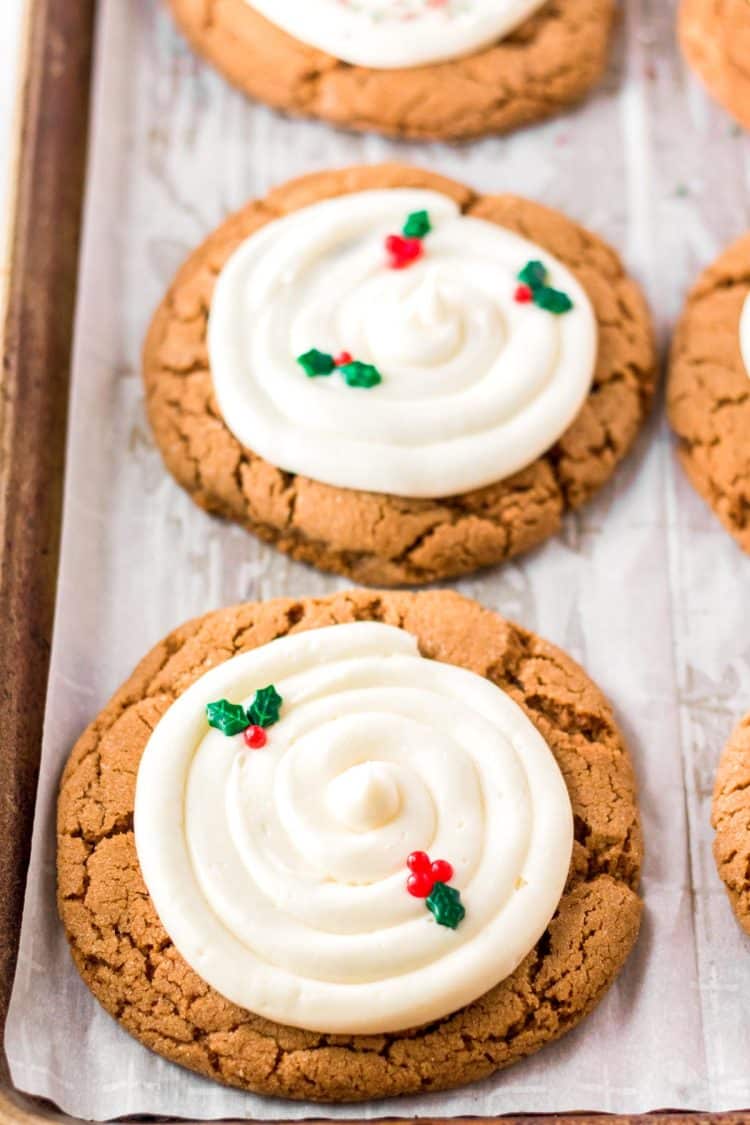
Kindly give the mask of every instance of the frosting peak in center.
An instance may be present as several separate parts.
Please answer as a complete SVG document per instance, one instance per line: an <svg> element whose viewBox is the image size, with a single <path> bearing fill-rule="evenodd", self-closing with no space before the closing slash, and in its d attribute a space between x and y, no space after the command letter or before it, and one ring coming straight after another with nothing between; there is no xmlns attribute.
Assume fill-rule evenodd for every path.
<svg viewBox="0 0 750 1125"><path fill-rule="evenodd" d="M352 767L332 780L327 789L327 800L333 816L353 832L368 832L387 825L398 813L401 801L398 785L390 768L384 763L364 762Z"/></svg>

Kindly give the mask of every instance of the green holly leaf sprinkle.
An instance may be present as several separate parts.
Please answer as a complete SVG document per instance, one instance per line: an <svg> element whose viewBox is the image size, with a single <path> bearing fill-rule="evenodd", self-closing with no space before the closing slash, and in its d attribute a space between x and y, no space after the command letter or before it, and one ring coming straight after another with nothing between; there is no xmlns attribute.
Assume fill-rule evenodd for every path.
<svg viewBox="0 0 750 1125"><path fill-rule="evenodd" d="M426 904L438 924L455 930L465 916L466 911L460 900L460 892L446 883L437 882L434 886L432 891L426 900Z"/></svg>
<svg viewBox="0 0 750 1125"><path fill-rule="evenodd" d="M432 229L428 212L425 210L421 210L410 213L407 218L402 229L403 236L421 239L425 237Z"/></svg>
<svg viewBox="0 0 750 1125"><path fill-rule="evenodd" d="M308 377L323 376L329 375L335 370L335 362L333 356L314 348L297 357L297 362L304 370Z"/></svg>
<svg viewBox="0 0 750 1125"><path fill-rule="evenodd" d="M247 714L248 723L266 728L275 724L279 719L279 713L283 701L282 696L278 693L273 685L257 690Z"/></svg>
<svg viewBox="0 0 750 1125"><path fill-rule="evenodd" d="M371 388L381 383L383 379L375 366L357 361L353 361L352 363L342 366L340 370L348 386L352 387Z"/></svg>
<svg viewBox="0 0 750 1125"><path fill-rule="evenodd" d="M570 311L573 307L573 301L563 292L547 286L544 286L534 292L534 301L537 306L555 315L561 315Z"/></svg>
<svg viewBox="0 0 750 1125"><path fill-rule="evenodd" d="M225 699L210 703L206 707L206 711L209 725L228 736L233 736L242 732L250 725L250 720L243 706L239 704L234 704Z"/></svg>
<svg viewBox="0 0 750 1125"><path fill-rule="evenodd" d="M533 293L545 285L547 277L547 270L542 262L535 260L530 260L524 267L517 276L517 280L531 289Z"/></svg>

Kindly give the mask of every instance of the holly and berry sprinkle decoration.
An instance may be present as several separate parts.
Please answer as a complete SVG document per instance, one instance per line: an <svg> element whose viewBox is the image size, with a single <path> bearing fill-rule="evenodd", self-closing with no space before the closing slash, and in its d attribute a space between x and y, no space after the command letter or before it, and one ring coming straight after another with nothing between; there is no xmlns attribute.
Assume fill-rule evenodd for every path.
<svg viewBox="0 0 750 1125"><path fill-rule="evenodd" d="M308 377L330 376L335 370L339 370L348 386L369 389L381 383L382 377L376 366L357 360L347 350L335 355L313 348L297 357L297 362L303 369ZM387 235L385 242L389 268L400 270L410 266L424 254L423 240L432 229L428 211L422 210L409 213L400 234Z"/></svg>
<svg viewBox="0 0 750 1125"><path fill-rule="evenodd" d="M460 891L448 885L454 874L454 869L448 861L440 859L431 861L427 853L419 850L410 854L407 860L407 866L411 873L407 879L407 890L413 897L424 899L428 908L438 924L455 930L465 916L465 909L460 899Z"/></svg>
<svg viewBox="0 0 750 1125"><path fill-rule="evenodd" d="M242 733L244 742L251 749L262 749L267 743L267 728L273 725L279 720L283 698L272 684L257 690L250 707L246 709L240 704L234 704L225 699L207 704L206 711L209 725L229 737Z"/></svg>
<svg viewBox="0 0 750 1125"><path fill-rule="evenodd" d="M387 236L385 242L385 248L388 255L388 268L399 270L407 268L423 256L424 250L423 240L432 229L428 211L422 210L409 213L400 234L392 234Z"/></svg>
<svg viewBox="0 0 750 1125"><path fill-rule="evenodd" d="M573 307L573 303L567 294L547 285L548 271L542 262L531 259L517 275L518 286L515 291L514 298L517 303L526 304L532 302L541 308L555 315L562 315L570 311Z"/></svg>
<svg viewBox="0 0 750 1125"><path fill-rule="evenodd" d="M376 366L355 360L349 352L343 351L337 357L314 348L297 357L297 362L303 369L308 377L328 376L335 370L339 369L348 386L368 389L382 382L382 377Z"/></svg>

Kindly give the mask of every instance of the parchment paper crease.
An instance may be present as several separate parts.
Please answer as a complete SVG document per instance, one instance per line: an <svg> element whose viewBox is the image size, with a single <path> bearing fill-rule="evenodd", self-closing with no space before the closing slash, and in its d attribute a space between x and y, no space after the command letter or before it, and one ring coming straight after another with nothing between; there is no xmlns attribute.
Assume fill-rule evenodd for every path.
<svg viewBox="0 0 750 1125"><path fill-rule="evenodd" d="M102 0L99 16L93 128L75 353L61 571L40 786L20 956L6 1039L14 1081L21 1089L48 1097L72 1114L97 1119L142 1112L193 1117L297 1118L322 1110L232 1093L162 1061L129 1038L96 1004L74 971L54 908L54 804L58 773L76 737L146 650L174 625L191 616L237 600L330 591L338 582L288 561L239 531L208 519L168 480L145 424L138 356L148 317L182 258L228 211L290 176L330 165L397 157L427 164L485 190L512 190L543 200L583 221L617 245L648 292L664 340L690 280L725 244L748 227L749 143L688 77L674 44L674 4L665 0L630 0L623 12L617 50L603 89L582 108L546 126L460 148L393 144L287 119L247 102L193 57L154 0ZM668 1106L716 1111L750 1106L750 944L739 935L710 856L709 804L715 761L735 719L750 708L750 565L680 476L659 410L633 456L596 502L566 523L563 535L519 563L460 584L460 589L560 644L580 660L612 699L637 763L648 852L643 887L647 906L642 938L619 981L596 1012L571 1036L489 1082L455 1094L329 1111L342 1117L591 1110L633 1112Z"/></svg>

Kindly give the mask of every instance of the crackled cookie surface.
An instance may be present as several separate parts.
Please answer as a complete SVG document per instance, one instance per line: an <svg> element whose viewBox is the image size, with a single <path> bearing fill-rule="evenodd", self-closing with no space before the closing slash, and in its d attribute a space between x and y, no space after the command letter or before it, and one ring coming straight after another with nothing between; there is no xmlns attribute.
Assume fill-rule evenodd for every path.
<svg viewBox="0 0 750 1125"><path fill-rule="evenodd" d="M745 128L750 128L750 4L745 0L682 0L679 17L679 31L682 48L687 60L701 78L711 95L725 107Z"/></svg>
<svg viewBox="0 0 750 1125"><path fill-rule="evenodd" d="M415 138L456 139L504 131L547 117L582 97L600 78L606 63L615 5L611 0L443 0L439 5L423 0L365 0L355 5L342 5L336 0L194 0L168 0L176 20L193 46L232 82L253 97L286 111L323 118L341 126Z"/></svg>
<svg viewBox="0 0 750 1125"><path fill-rule="evenodd" d="M317 600L281 600L220 611L181 627L154 649L77 743L65 772L60 791L58 829L59 906L76 965L96 997L138 1040L172 1060L231 1085L292 1098L354 1100L444 1088L479 1079L537 1049L578 1023L610 985L636 939L642 906L636 892L641 864L641 841L631 764L607 703L579 667L555 648L451 592L384 594L355 591ZM291 914L319 910L321 893L343 929L342 960L330 962L334 974L360 973L363 950L356 937L364 918L402 912L394 924L427 933L430 944L454 941L457 954L470 948L474 926L485 927L497 898L474 896L481 886L482 827L461 844L449 822L450 793L441 800L436 846L448 852L430 880L459 890L442 921L428 922L425 901L405 889L406 866L396 874L370 870L379 904L334 881L315 889L316 864L332 865L351 882L348 864L387 862L382 856L355 856L358 831L382 831L385 851L402 829L423 843L434 838L420 817L437 814L418 802L424 779L405 773L425 750L404 748L405 728L415 720L413 692L434 701L432 672L476 685L477 695L463 690L442 738L469 737L471 709L500 698L524 746L529 739L557 763L545 778L563 777L575 829L565 888L550 924L510 975L463 1008L412 1030L356 1034L310 1031L271 1020L227 999L192 968L171 938L146 887L154 878L148 842L149 803L161 789L149 783L136 800L136 778L148 745L144 781L154 780L159 744L151 741L160 718L189 713L197 691L236 684L236 700L256 702L257 661L278 681L275 696L266 691L252 718L265 725L262 740L231 725L237 713L223 707L199 755L211 748L230 769L249 758L262 786L264 770L275 771L293 722L303 723L317 765L314 779L301 777L296 759L273 784L278 810L292 809L310 857L309 871L285 864L286 880L311 879L312 896L286 895ZM383 759L365 778L345 757L352 738L330 743L323 682L336 694L342 678L359 692L386 693L390 718L382 727ZM229 801L226 821L254 876L262 881L268 868L257 860L268 838L272 853L284 848L271 821L236 818ZM197 870L216 862L211 792L229 776L223 766L194 781L206 797L198 819L187 818ZM509 845L500 852L510 902L536 886L535 865L512 862ZM287 647L321 653L319 676L284 681ZM395 685L367 686L385 651L413 669ZM292 931L282 924L273 957L297 964ZM403 690L410 699L390 755L388 733ZM426 952L419 939L397 952L420 965ZM308 805L304 794L333 782L335 791ZM222 911L241 911L242 894L219 904ZM185 882L173 881L173 905L184 902ZM348 700L361 718L362 700L355 691ZM501 738L493 768L504 768ZM137 854L146 855L146 883ZM235 933L249 921L232 918ZM168 826L163 846L173 854ZM221 880L209 893L222 898ZM502 820L490 832L509 830ZM464 771L463 753L453 764Z"/></svg>
<svg viewBox="0 0 750 1125"><path fill-rule="evenodd" d="M689 295L673 340L668 385L668 408L671 424L679 439L678 451L681 463L695 487L743 549L750 552L750 341L748 337L748 297L750 293L750 236L745 236L723 253L720 258L703 273Z"/></svg>
<svg viewBox="0 0 750 1125"><path fill-rule="evenodd" d="M187 260L155 315L145 346L144 372L150 421L168 468L201 506L240 523L294 557L372 584L418 583L457 575L517 554L555 532L564 509L582 504L609 476L634 439L652 397L655 359L650 323L641 295L613 252L592 235L554 212L515 197L484 197L444 178L403 166L390 165L314 175L286 185L232 217Z"/></svg>
<svg viewBox="0 0 750 1125"><path fill-rule="evenodd" d="M716 833L714 841L714 855L718 872L723 882L739 924L750 935L750 715L747 715L735 728L723 753L718 767L713 798L712 823Z"/></svg>

